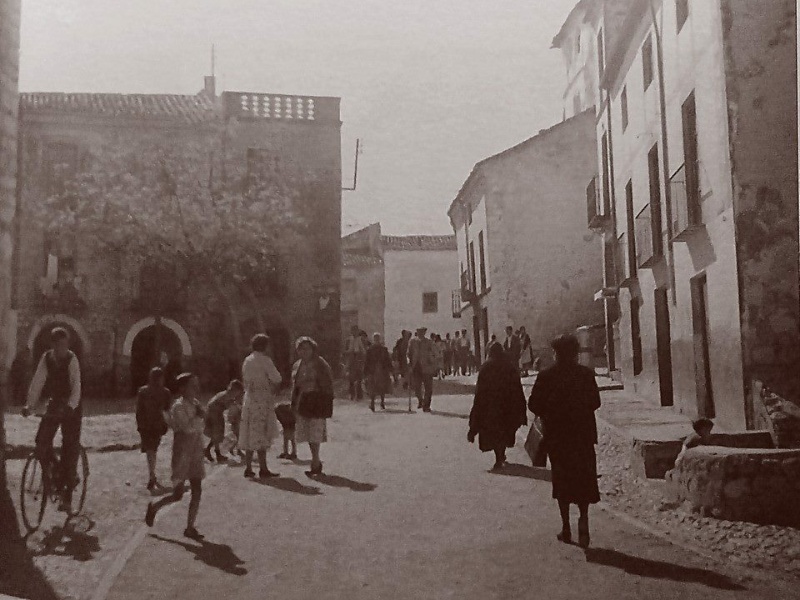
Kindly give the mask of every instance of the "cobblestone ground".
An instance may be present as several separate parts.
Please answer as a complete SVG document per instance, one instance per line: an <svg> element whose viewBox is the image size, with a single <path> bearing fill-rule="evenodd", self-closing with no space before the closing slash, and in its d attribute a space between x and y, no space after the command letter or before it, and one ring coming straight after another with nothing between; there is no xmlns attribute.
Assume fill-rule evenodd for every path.
<svg viewBox="0 0 800 600"><path fill-rule="evenodd" d="M629 469L630 442L616 430L601 423L599 429L598 463L601 475L600 486L603 499L614 508L625 512L680 542L691 544L711 553L720 561L760 569L780 577L788 577L800 586L800 530L788 527L766 526L749 523L727 521L704 517L679 507L668 506L663 500L663 482L651 480L645 482L633 476Z"/></svg>

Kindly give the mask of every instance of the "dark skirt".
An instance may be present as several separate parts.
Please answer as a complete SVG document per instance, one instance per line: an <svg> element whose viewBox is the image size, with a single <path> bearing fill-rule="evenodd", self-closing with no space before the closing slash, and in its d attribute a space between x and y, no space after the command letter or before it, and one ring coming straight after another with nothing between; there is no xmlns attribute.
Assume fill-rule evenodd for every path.
<svg viewBox="0 0 800 600"><path fill-rule="evenodd" d="M212 442L216 444L221 443L224 438L225 429L224 424L224 415L221 413L210 413L206 416L204 434Z"/></svg>
<svg viewBox="0 0 800 600"><path fill-rule="evenodd" d="M553 498L565 502L577 504L589 504L598 503L600 499L597 476L596 456L593 444L582 444L574 446L558 445L548 446L548 453L551 461Z"/></svg>
<svg viewBox="0 0 800 600"><path fill-rule="evenodd" d="M483 428L478 430L478 435L479 449L484 452L493 451L497 449L513 448L516 440L516 429L501 429L491 430L487 428Z"/></svg>

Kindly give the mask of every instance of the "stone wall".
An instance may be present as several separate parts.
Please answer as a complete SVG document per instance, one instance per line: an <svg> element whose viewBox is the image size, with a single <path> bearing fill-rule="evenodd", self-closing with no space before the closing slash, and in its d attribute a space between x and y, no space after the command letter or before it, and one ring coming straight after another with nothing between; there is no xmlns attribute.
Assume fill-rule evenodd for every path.
<svg viewBox="0 0 800 600"><path fill-rule="evenodd" d="M798 296L798 164L796 4L794 0L722 0L723 29L735 224L740 292L744 381L759 380L782 397L795 402L800 401L800 302ZM748 425L752 427L754 409L751 405Z"/></svg>
<svg viewBox="0 0 800 600"><path fill-rule="evenodd" d="M766 388L759 382L753 382L753 403L756 409L755 426L765 428L770 432L775 447L784 449L789 448L800 448L800 410L799 406L782 398Z"/></svg>
<svg viewBox="0 0 800 600"><path fill-rule="evenodd" d="M17 114L18 106L17 91L19 54L20 0L0 0L0 393L3 393L7 375L13 356L13 314L11 310L11 279L13 244L13 233L16 209L15 182L17 167Z"/></svg>
<svg viewBox="0 0 800 600"><path fill-rule="evenodd" d="M667 489L668 499L673 502L685 502L692 511L722 519L791 526L800 526L800 512L797 508L800 504L800 450L743 450L708 446L688 450L681 464L667 474Z"/></svg>

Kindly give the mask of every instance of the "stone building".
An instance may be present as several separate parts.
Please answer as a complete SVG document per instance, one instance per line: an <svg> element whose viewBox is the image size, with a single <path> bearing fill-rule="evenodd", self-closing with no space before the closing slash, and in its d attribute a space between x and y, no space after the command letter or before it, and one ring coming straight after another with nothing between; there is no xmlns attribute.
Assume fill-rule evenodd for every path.
<svg viewBox="0 0 800 600"><path fill-rule="evenodd" d="M634 0L580 0L573 9L552 42L552 48L560 51L565 62L566 82L562 98L564 119L574 116L598 104L600 64L605 62L605 49L615 47L622 23Z"/></svg>
<svg viewBox="0 0 800 600"><path fill-rule="evenodd" d="M0 392L5 398L7 378L14 356L15 313L11 308L11 280L13 253L13 235L17 202L16 188L17 154L17 118L18 94L17 89L19 62L20 0L0 0Z"/></svg>
<svg viewBox="0 0 800 600"><path fill-rule="evenodd" d="M666 0L633 2L614 47L607 47L601 73L597 123L599 178L589 185L588 205L590 226L603 234L604 288L598 296L619 307L621 316L614 326L615 350L625 384L654 401L692 416L711 416L724 431L756 427L755 391L763 385L789 400L800 400L800 304L798 300L798 162L796 6L792 0Z"/></svg>
<svg viewBox="0 0 800 600"><path fill-rule="evenodd" d="M595 237L586 231L585 202L586 181L596 174L594 111L585 111L515 146L476 164L448 211L457 240L459 268L461 275L461 310L477 352L483 352L493 333L503 340L505 326L525 326L532 339L534 350L546 361L550 358L549 343L556 335L574 331L577 327L603 325L602 307L591 299L602 283L600 258L597 254Z"/></svg>
<svg viewBox="0 0 800 600"><path fill-rule="evenodd" d="M223 306L207 281L184 282L140 265L123 264L110 257L98 257L90 244L63 234L56 243L46 237L33 211L22 211L16 244L15 299L18 315L16 348L20 355L30 351L33 361L46 345L45 333L55 323L69 328L81 361L88 394L127 394L144 380L154 354L173 371L191 369L199 373L207 385L219 386L236 373L250 335L263 330L273 338L276 363L285 373L290 369L293 338L303 334L315 336L323 354L334 364L338 363L340 318L339 313L341 193L339 98L236 92L215 93L214 77L207 77L204 90L196 95L179 95L24 93L20 101L21 151L25 157L19 185L24 207L41 198L59 177L55 164L74 164L88 150L113 140L146 138L197 141L224 131L236 161L267 161L278 169L301 173L313 183L303 188L301 201L310 206L309 232L305 239L282 251L279 283L250 297L235 289L229 307ZM230 353L232 343L243 347Z"/></svg>
<svg viewBox="0 0 800 600"><path fill-rule="evenodd" d="M456 244L454 236L382 236L380 224L375 224L343 237L342 300L342 331L345 336L354 324L370 334L377 332L383 334L390 348L403 329L412 330L425 325L430 333L451 334L462 327L460 320L452 308L453 293L458 289Z"/></svg>

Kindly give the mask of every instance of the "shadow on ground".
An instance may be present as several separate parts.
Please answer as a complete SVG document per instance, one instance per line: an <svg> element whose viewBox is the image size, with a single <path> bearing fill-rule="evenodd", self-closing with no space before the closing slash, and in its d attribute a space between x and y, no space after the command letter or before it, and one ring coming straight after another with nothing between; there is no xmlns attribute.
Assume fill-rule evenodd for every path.
<svg viewBox="0 0 800 600"><path fill-rule="evenodd" d="M16 511L3 481L0 490L0 594L42 600L58 600L58 595L42 573L36 566L23 538L20 534Z"/></svg>
<svg viewBox="0 0 800 600"><path fill-rule="evenodd" d="M683 566L629 555L612 549L596 548L588 548L585 553L587 562L620 569L630 574L643 577L695 583L718 589L732 591L742 591L746 588L727 577L721 574L708 570Z"/></svg>
<svg viewBox="0 0 800 600"><path fill-rule="evenodd" d="M314 481L330 486L335 487L348 488L353 491L364 492L374 491L377 487L375 484L358 482L341 476L324 474L323 475L314 476Z"/></svg>
<svg viewBox="0 0 800 600"><path fill-rule="evenodd" d="M255 480L257 483L283 491L301 494L301 495L312 496L323 494L319 488L305 485L293 478L283 477L275 477L273 478Z"/></svg>
<svg viewBox="0 0 800 600"><path fill-rule="evenodd" d="M470 419L468 414L449 412L445 411L441 411L433 409L431 412L432 415L451 418L455 418L465 420Z"/></svg>
<svg viewBox="0 0 800 600"><path fill-rule="evenodd" d="M229 574L240 576L247 575L247 570L242 566L246 563L237 556L230 546L223 544L218 544L210 542L206 540L200 540L196 543L190 543L160 536L155 534L150 534L152 538L184 548L187 551L195 555L195 559L200 561L207 565Z"/></svg>
<svg viewBox="0 0 800 600"><path fill-rule="evenodd" d="M94 553L99 552L101 548L98 537L89 533L94 527L94 522L87 517L80 517L68 521L62 526L53 527L45 532L33 551L34 556L51 556L56 555L70 557L79 562L85 562L94 558Z"/></svg>
<svg viewBox="0 0 800 600"><path fill-rule="evenodd" d="M527 465L514 463L507 463L502 469L496 470L491 470L490 473L497 475L526 478L542 481L552 481L552 475L551 471L545 468L532 467Z"/></svg>

